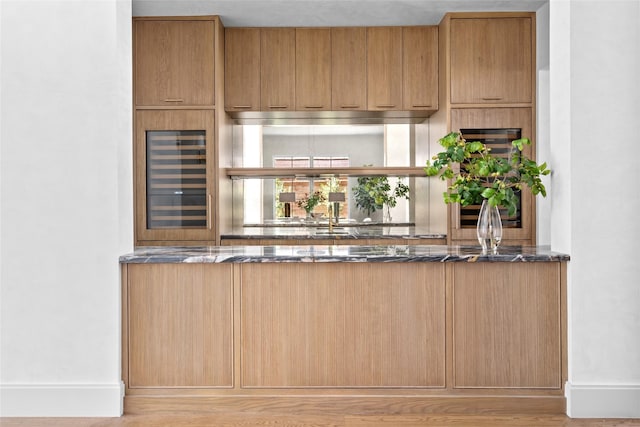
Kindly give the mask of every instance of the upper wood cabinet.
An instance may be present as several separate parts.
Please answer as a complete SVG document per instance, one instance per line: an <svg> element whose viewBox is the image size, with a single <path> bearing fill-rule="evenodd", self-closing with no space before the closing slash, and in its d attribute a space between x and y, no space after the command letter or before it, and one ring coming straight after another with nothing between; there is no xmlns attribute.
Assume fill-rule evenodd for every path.
<svg viewBox="0 0 640 427"><path fill-rule="evenodd" d="M323 111L346 112L352 110L388 111L429 111L428 115L438 109L438 28L434 26L410 27L349 27L315 28L232 28L225 31L225 109L233 114L248 111Z"/></svg>
<svg viewBox="0 0 640 427"><path fill-rule="evenodd" d="M214 52L215 17L202 18L204 19L192 18L134 18L133 36L134 40L134 69L135 105L140 107L149 106L211 106L215 105Z"/></svg>
<svg viewBox="0 0 640 427"><path fill-rule="evenodd" d="M452 104L504 103L532 103L534 88L535 25L533 16L506 16L504 17L479 17L461 18L455 17L450 20L450 87Z"/></svg>
<svg viewBox="0 0 640 427"><path fill-rule="evenodd" d="M293 110L295 105L295 28L262 28L261 33L261 110L268 111Z"/></svg>
<svg viewBox="0 0 640 427"><path fill-rule="evenodd" d="M327 28L297 28L295 32L295 96L296 100L295 109L300 111L309 110L331 110L331 31Z"/></svg>
<svg viewBox="0 0 640 427"><path fill-rule="evenodd" d="M368 110L402 110L402 63L403 55L402 42L403 32L401 27L368 27L367 32L367 76Z"/></svg>
<svg viewBox="0 0 640 427"><path fill-rule="evenodd" d="M367 106L366 95L367 97L366 28L362 27L331 28L331 61L332 83L332 109L337 111L346 110L365 110Z"/></svg>
<svg viewBox="0 0 640 427"><path fill-rule="evenodd" d="M230 111L255 111L260 110L260 32L260 28L227 28L225 32L225 110Z"/></svg>
<svg viewBox="0 0 640 427"><path fill-rule="evenodd" d="M434 26L403 27L403 110L437 110L438 106L438 27Z"/></svg>

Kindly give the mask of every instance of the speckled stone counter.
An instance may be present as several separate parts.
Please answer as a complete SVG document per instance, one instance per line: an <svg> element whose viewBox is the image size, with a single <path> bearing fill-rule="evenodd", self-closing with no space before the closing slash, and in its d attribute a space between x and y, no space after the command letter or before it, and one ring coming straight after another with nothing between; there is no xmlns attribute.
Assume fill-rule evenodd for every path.
<svg viewBox="0 0 640 427"><path fill-rule="evenodd" d="M540 246L535 247L509 246L500 247L497 254L487 254L483 255L479 246L410 245L368 246L328 246L324 245L308 246L286 246L244 246L222 247L147 247L138 249L134 252L120 257L120 263L276 263L299 262L309 263L332 262L550 262L569 261L569 255L551 251L548 247Z"/></svg>

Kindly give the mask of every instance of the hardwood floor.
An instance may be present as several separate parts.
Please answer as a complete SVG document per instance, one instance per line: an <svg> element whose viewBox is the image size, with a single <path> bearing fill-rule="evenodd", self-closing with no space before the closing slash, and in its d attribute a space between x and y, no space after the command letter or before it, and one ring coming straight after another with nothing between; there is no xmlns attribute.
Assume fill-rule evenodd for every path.
<svg viewBox="0 0 640 427"><path fill-rule="evenodd" d="M209 413L205 415L164 414L158 415L128 415L118 418L0 418L0 426L5 427L154 427L324 427L443 427L447 426L464 427L620 427L640 426L640 419L573 419L563 416L550 416L512 415L506 416L433 414L423 415L344 416L279 415L250 413L233 413L215 414Z"/></svg>

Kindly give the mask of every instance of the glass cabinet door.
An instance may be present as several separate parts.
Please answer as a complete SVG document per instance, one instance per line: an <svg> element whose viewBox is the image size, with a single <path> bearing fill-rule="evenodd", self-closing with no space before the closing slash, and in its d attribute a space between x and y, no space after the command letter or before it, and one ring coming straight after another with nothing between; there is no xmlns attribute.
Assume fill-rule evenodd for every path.
<svg viewBox="0 0 640 427"><path fill-rule="evenodd" d="M206 151L206 134L205 130L153 131L147 130L146 135L146 165L147 175L146 184L147 229L170 228L207 228Z"/></svg>
<svg viewBox="0 0 640 427"><path fill-rule="evenodd" d="M214 241L212 207L213 187L211 181L213 177L213 158L211 154L213 145L213 113L209 111L188 110L156 111L138 111L136 118L136 241L138 245L154 244L159 241L176 242L191 240L200 241Z"/></svg>

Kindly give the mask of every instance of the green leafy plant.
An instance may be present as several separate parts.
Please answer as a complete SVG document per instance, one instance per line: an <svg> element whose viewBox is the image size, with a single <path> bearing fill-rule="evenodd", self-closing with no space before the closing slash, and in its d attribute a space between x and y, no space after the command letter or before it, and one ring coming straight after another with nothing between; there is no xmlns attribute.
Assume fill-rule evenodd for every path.
<svg viewBox="0 0 640 427"><path fill-rule="evenodd" d="M320 191L316 191L311 194L305 193L304 197L296 202L299 207L304 209L307 213L311 213L316 206L326 200L325 196Z"/></svg>
<svg viewBox="0 0 640 427"><path fill-rule="evenodd" d="M433 162L429 161L424 169L427 176L438 176L443 180L452 180L444 196L445 203L459 203L463 206L480 203L486 198L491 206L502 206L507 209L510 216L516 214L519 199L516 190L522 190L526 186L530 188L532 194L546 196L546 190L540 178L551 173L545 162L539 165L522 153L524 146L531 143L527 137L512 141L512 151L509 158L494 156L486 145L479 141L467 142L460 133L452 132L440 139L439 144L446 149L432 158Z"/></svg>
<svg viewBox="0 0 640 427"><path fill-rule="evenodd" d="M373 177L360 177L357 179L358 185L353 189L356 206L360 209L367 212L367 216L369 216L378 209L383 209L386 205L388 209L397 205L397 199L403 197L409 200L409 187L403 183L399 181L392 192L391 187L386 176L375 176Z"/></svg>

